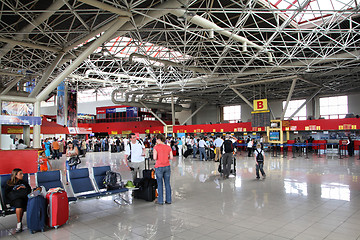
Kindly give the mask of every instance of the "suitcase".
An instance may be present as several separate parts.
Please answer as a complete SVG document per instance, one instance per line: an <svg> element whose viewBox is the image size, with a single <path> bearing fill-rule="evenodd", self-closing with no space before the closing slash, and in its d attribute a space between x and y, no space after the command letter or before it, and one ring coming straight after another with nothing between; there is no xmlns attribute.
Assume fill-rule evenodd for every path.
<svg viewBox="0 0 360 240"><path fill-rule="evenodd" d="M177 151L176 150L172 150L173 156L176 156Z"/></svg>
<svg viewBox="0 0 360 240"><path fill-rule="evenodd" d="M117 148L116 145L111 145L111 153L116 153L117 152Z"/></svg>
<svg viewBox="0 0 360 240"><path fill-rule="evenodd" d="M69 218L69 207L67 193L64 191L59 191L57 192L51 192L47 193L46 198L48 206L48 211L47 224L49 227L53 227L57 228L67 222Z"/></svg>
<svg viewBox="0 0 360 240"><path fill-rule="evenodd" d="M155 171L152 169L150 169L150 163L149 159L145 159L145 170L143 170L143 178L135 178L134 183L135 187L139 188L138 190L134 191L134 197L139 199L143 199L147 201L154 201L156 196L157 182L154 178L155 176Z"/></svg>
<svg viewBox="0 0 360 240"><path fill-rule="evenodd" d="M192 154L193 150L189 148L184 152L183 156L186 158L190 155Z"/></svg>
<svg viewBox="0 0 360 240"><path fill-rule="evenodd" d="M27 206L27 226L31 234L32 234L36 232L41 231L43 232L45 227L46 214L46 201L44 197L40 195L39 196L33 197L28 199Z"/></svg>
<svg viewBox="0 0 360 240"><path fill-rule="evenodd" d="M214 160L215 158L215 154L213 149L212 148L208 148L207 150L207 154L208 160Z"/></svg>
<svg viewBox="0 0 360 240"><path fill-rule="evenodd" d="M154 201L156 197L157 181L154 179L150 178L144 178L140 179L136 179L134 180L135 186L139 188L138 190L134 191L134 197L140 199L142 199L148 201Z"/></svg>

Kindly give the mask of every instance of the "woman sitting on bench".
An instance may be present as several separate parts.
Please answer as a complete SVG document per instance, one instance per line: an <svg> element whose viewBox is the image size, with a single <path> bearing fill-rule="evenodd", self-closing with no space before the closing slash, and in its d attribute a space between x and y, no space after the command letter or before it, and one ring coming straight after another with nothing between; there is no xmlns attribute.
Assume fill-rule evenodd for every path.
<svg viewBox="0 0 360 240"><path fill-rule="evenodd" d="M15 168L12 172L11 174L11 178L7 183L5 187L5 191L6 197L10 200L10 204L11 206L16 208L17 224L16 232L21 232L22 230L22 218L25 210L27 206L28 197L26 196L31 192L31 188L30 186L27 182L23 180L23 173L21 169L17 168Z"/></svg>

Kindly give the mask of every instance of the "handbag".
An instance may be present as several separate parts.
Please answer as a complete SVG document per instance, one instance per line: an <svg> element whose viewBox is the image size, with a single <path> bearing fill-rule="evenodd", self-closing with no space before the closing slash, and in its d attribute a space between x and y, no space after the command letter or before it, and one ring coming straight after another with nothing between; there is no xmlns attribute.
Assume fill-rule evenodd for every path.
<svg viewBox="0 0 360 240"><path fill-rule="evenodd" d="M68 162L68 165L71 166L75 166L81 163L81 161L79 157L77 156L73 156L75 157L71 157Z"/></svg>

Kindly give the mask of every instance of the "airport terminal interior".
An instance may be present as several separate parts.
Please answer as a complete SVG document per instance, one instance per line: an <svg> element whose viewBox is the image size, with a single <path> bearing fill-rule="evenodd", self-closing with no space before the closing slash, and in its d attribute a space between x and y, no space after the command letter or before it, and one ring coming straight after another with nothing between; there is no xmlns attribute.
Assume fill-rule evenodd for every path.
<svg viewBox="0 0 360 240"><path fill-rule="evenodd" d="M0 0L0 170L1 200L0 239L231 239L360 240L360 198L360 0L42 0ZM132 172L127 165L121 143L131 132L144 142L160 133L169 139L174 157L170 162L172 203L162 205L136 197L138 187L118 194L101 195L95 181L88 181L94 189L94 196L69 202L69 217L66 223L56 228L50 227L32 234L27 221L27 210L22 220L22 231L17 231L17 218L4 193L4 181L15 167L28 174L31 187L35 188L41 172L58 173L69 199L77 196L75 181L67 183L66 171L70 175L86 169L92 179L93 167L109 166L113 172L120 173L123 183L133 180ZM236 149L229 178L224 177L210 145L217 137L232 138ZM203 161L199 154L188 153L178 144L188 145L187 138L208 139L207 161ZM83 156L76 170L66 170L69 159L65 155L69 141L78 141ZM264 167L266 177L256 178L256 159L247 139L252 139L263 146L265 156ZM57 160L47 141L59 143L61 155ZM44 169L39 166L41 151L46 150L45 154L51 164ZM151 170L156 166L151 153L149 159Z"/></svg>

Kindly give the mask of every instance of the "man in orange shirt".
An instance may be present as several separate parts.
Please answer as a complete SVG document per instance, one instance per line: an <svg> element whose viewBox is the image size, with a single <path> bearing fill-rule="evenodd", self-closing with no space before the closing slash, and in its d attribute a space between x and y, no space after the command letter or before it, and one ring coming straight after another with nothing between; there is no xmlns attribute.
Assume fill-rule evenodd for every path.
<svg viewBox="0 0 360 240"><path fill-rule="evenodd" d="M59 151L60 147L58 142L56 138L54 136L53 141L51 145L53 153L53 159L60 159L59 155Z"/></svg>

